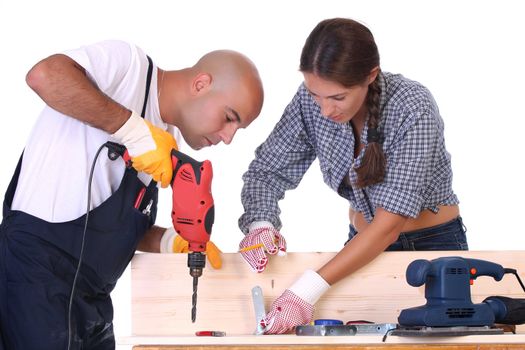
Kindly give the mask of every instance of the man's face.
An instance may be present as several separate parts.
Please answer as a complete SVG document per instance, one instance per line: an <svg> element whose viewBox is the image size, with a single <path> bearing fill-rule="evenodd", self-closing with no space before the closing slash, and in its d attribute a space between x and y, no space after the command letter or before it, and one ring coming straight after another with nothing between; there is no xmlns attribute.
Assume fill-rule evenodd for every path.
<svg viewBox="0 0 525 350"><path fill-rule="evenodd" d="M348 88L341 85L339 83L323 79L311 73L304 73L304 81L306 87L317 104L320 106L322 115L337 123L346 123L353 119L360 111L363 111L364 102L368 91L368 82Z"/></svg>
<svg viewBox="0 0 525 350"><path fill-rule="evenodd" d="M180 128L182 134L187 144L195 150L221 143L230 144L235 134L239 128L245 128L256 118L260 111L258 104L246 89L238 89L241 91L209 91L195 97L189 105L184 114L184 121Z"/></svg>

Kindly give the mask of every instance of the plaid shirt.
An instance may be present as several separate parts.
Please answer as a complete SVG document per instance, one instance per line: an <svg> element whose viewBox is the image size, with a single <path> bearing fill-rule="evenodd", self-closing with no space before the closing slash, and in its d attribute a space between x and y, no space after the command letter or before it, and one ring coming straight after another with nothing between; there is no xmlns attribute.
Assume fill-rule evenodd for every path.
<svg viewBox="0 0 525 350"><path fill-rule="evenodd" d="M402 76L384 72L379 75L381 89L380 104L381 118L378 130L382 133L383 148L387 162L386 174L383 182L361 189L351 186L358 179L354 168L360 167L365 149L354 159L355 137L349 124L340 124L323 117L318 106L302 84L267 140L255 150L256 156L243 176L244 184L241 197L245 212L239 219L239 226L245 234L253 221L270 221L278 230L282 226L278 201L284 198L285 191L296 188L313 161L318 158L324 182L341 196L348 199L352 208L362 213L368 222L372 221L376 208L380 207L392 213L414 218L425 208L437 213L439 205L452 205L460 203L452 189L452 174L450 156L445 147L443 121L439 114L438 108L430 92L423 86ZM360 142L366 145L368 129L365 125Z"/></svg>

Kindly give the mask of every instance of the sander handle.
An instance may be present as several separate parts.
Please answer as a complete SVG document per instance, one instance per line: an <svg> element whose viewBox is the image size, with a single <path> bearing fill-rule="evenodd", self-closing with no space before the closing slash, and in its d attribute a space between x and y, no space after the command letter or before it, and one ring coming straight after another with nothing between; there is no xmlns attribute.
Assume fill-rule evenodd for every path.
<svg viewBox="0 0 525 350"><path fill-rule="evenodd" d="M502 279L505 273L505 269L499 264L483 260L478 259L466 258L467 263L469 267L469 271L471 276L471 279L475 279L479 276L490 276L494 278L494 280L499 281Z"/></svg>
<svg viewBox="0 0 525 350"><path fill-rule="evenodd" d="M418 259L411 262L408 266L406 272L406 279L409 285L416 287L421 286L426 283L429 277L437 277L443 273L442 269L447 266L456 267L465 267L468 271L469 277L473 280L480 276L491 276L497 281L501 280L506 272L504 268L498 264L484 260L458 257L444 257L432 260Z"/></svg>

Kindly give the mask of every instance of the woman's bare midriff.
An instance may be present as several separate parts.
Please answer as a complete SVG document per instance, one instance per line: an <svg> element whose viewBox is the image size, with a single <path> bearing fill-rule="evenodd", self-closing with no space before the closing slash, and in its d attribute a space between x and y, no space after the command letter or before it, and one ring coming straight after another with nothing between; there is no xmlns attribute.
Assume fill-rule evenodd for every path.
<svg viewBox="0 0 525 350"><path fill-rule="evenodd" d="M423 210L417 218L409 218L406 222L401 231L405 233L442 224L452 220L459 216L459 205L444 205L442 206L438 206L439 210L436 214L429 210ZM368 225L363 214L350 208L349 214L350 222L355 227L358 232L364 231Z"/></svg>

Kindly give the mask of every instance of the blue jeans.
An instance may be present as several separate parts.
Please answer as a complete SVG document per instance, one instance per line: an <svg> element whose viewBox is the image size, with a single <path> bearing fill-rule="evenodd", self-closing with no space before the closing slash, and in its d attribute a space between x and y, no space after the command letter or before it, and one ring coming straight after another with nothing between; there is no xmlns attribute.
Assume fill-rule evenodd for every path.
<svg viewBox="0 0 525 350"><path fill-rule="evenodd" d="M442 224L414 231L400 233L398 240L385 249L385 251L419 251L442 250L468 250L468 245L466 237L466 229L459 215L457 218ZM349 225L349 239L345 244L353 238L358 233L353 225Z"/></svg>

